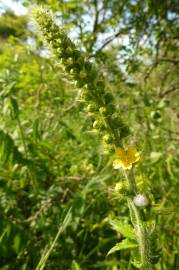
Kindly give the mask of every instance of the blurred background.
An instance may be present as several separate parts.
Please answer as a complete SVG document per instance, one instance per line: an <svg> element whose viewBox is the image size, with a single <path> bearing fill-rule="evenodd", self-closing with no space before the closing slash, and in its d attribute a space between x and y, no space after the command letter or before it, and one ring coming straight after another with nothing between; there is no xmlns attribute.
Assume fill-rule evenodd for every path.
<svg viewBox="0 0 179 270"><path fill-rule="evenodd" d="M142 191L153 193L151 199L157 219L156 229L158 234L156 241L160 257L155 270L179 270L179 247L178 243L179 227L179 187L178 183L179 171L179 94L179 56L178 52L179 22L179 6L177 0L142 0L26 0L22 1L8 0L0 0L0 270L20 270L42 269L53 270L117 270L138 269L132 265L129 251L125 250L106 256L109 250L123 237L114 231L108 220L116 216L127 223L129 216L125 200L113 197L113 189L119 178L119 172L112 169L113 154L107 153L101 143L100 136L92 130L93 117L89 117L85 103L80 100L79 93L68 79L49 49L42 41L30 17L30 9L34 4L47 5L56 15L56 20L59 25L63 25L78 48L86 53L91 61L97 65L99 70L106 75L106 83L114 96L117 108L122 112L122 118L131 128L131 143L135 142L142 154L142 160L136 170L137 182ZM62 231L43 266L43 259L50 248L60 228ZM64 216L71 209L67 221Z"/></svg>

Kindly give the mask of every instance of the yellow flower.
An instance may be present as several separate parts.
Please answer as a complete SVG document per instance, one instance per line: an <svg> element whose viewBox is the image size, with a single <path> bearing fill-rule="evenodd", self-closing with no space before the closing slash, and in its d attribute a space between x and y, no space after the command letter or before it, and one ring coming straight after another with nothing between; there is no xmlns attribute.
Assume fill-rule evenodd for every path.
<svg viewBox="0 0 179 270"><path fill-rule="evenodd" d="M139 154L134 146L130 146L125 150L119 147L116 148L116 158L113 163L113 167L116 169L122 168L126 170L132 168L133 163L137 162L140 158Z"/></svg>

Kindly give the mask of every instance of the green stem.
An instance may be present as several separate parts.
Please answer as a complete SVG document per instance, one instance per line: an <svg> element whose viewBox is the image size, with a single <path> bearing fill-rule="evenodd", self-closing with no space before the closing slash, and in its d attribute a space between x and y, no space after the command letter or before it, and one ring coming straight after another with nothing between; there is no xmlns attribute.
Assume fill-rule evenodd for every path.
<svg viewBox="0 0 179 270"><path fill-rule="evenodd" d="M138 194L137 193L137 187L135 179L133 172L128 175L129 174L125 171L127 170L123 170L123 174L129 186L129 188L131 192L132 193Z"/></svg>
<svg viewBox="0 0 179 270"><path fill-rule="evenodd" d="M22 126L18 115L16 115L16 119L19 127L19 129L21 136L22 142L24 149L26 159L28 157L28 153L27 146L25 140L25 138Z"/></svg>
<svg viewBox="0 0 179 270"><path fill-rule="evenodd" d="M135 229L138 241L140 254L141 260L141 265L142 263L141 269L144 270L153 270L154 268L152 264L151 263L151 255L150 238L149 234L143 223L141 219L140 213L131 199L128 199L128 204L130 212L131 220Z"/></svg>
<svg viewBox="0 0 179 270"><path fill-rule="evenodd" d="M27 147L25 138L23 129L21 123L20 119L18 114L16 114L16 118L18 125L21 136L23 147L24 147L25 157L28 158L28 147ZM34 188L37 187L37 183L34 173L30 170L28 168L28 173L31 180Z"/></svg>
<svg viewBox="0 0 179 270"><path fill-rule="evenodd" d="M141 262L142 266L141 267L142 270L152 270L154 269L152 264L151 263L151 254L150 241L150 237L148 232L143 223L142 218L140 212L135 205L132 199L128 199L128 205L130 212L130 218L136 232L139 247ZM129 174L124 170L123 172L130 189L131 192L137 194L137 187L133 171L129 172L131 173Z"/></svg>

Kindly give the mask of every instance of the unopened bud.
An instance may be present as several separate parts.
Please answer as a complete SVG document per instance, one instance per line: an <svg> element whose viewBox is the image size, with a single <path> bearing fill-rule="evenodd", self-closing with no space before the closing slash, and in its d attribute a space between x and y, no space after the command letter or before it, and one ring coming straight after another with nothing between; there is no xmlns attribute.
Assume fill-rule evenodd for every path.
<svg viewBox="0 0 179 270"><path fill-rule="evenodd" d="M91 112L92 113L97 111L97 106L94 104L89 104L87 108L88 112Z"/></svg>
<svg viewBox="0 0 179 270"><path fill-rule="evenodd" d="M118 193L120 195L128 195L129 193L129 189L127 183L123 182L120 182L116 184L115 189L114 189L116 193Z"/></svg>
<svg viewBox="0 0 179 270"><path fill-rule="evenodd" d="M146 196L142 194L139 194L135 196L133 200L135 205L139 207L144 207L148 205L149 203L149 202Z"/></svg>
<svg viewBox="0 0 179 270"><path fill-rule="evenodd" d="M99 120L95 120L93 124L93 128L98 130L102 130L104 126L102 121L98 119Z"/></svg>
<svg viewBox="0 0 179 270"><path fill-rule="evenodd" d="M113 142L113 138L110 134L106 134L105 136L104 134L103 141L107 144L111 144Z"/></svg>
<svg viewBox="0 0 179 270"><path fill-rule="evenodd" d="M100 107L99 110L99 112L102 114L100 115L107 116L108 112L107 114L107 109L105 107Z"/></svg>

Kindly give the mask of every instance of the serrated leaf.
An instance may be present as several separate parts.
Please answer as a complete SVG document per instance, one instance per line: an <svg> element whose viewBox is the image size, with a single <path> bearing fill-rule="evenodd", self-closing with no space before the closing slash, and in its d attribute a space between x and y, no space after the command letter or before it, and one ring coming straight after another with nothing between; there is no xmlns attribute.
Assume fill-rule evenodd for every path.
<svg viewBox="0 0 179 270"><path fill-rule="evenodd" d="M118 243L112 248L110 249L107 255L107 256L119 250L130 249L136 248L138 245L136 241L129 239L124 239L122 242Z"/></svg>
<svg viewBox="0 0 179 270"><path fill-rule="evenodd" d="M110 223L112 225L113 229L117 231L117 232L121 234L127 238L133 239L136 240L136 236L134 230L130 224L126 223L123 222L117 219L113 220L111 220Z"/></svg>

